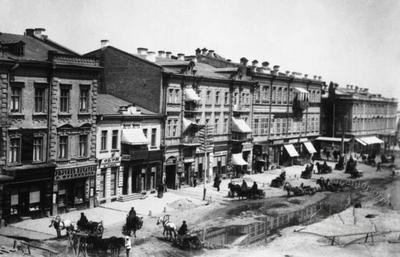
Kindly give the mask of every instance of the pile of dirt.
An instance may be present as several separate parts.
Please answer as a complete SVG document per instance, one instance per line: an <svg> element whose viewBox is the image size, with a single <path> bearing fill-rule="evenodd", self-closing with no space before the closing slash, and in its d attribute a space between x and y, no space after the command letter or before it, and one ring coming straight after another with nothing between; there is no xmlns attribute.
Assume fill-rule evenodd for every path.
<svg viewBox="0 0 400 257"><path fill-rule="evenodd" d="M180 211L183 211L192 209L197 207L199 205L197 205L192 201L190 199L184 198L182 199L180 199L168 204L169 207L176 209Z"/></svg>

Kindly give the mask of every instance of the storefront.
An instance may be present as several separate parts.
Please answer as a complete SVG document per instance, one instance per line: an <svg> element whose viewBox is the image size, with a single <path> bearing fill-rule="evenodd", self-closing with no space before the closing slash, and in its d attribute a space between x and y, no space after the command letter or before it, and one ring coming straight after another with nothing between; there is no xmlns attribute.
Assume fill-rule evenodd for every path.
<svg viewBox="0 0 400 257"><path fill-rule="evenodd" d="M10 176L11 180L3 184L3 215L2 215L7 222L15 222L19 221L21 217L30 217L34 218L46 216L51 214L52 200L51 202L52 187L52 183L55 165L51 164L41 164L37 165L27 165L16 167L5 168L5 174ZM35 178L32 180L32 173L35 173Z"/></svg>
<svg viewBox="0 0 400 257"><path fill-rule="evenodd" d="M178 165L177 158L172 156L165 161L165 175L166 175L165 179L165 183L167 187L167 188L176 189L177 187L177 177Z"/></svg>
<svg viewBox="0 0 400 257"><path fill-rule="evenodd" d="M121 157L110 157L112 158L107 158L100 160L99 168L97 169L96 184L96 193L99 203L102 203L111 201L115 201L118 197L118 196L122 194L122 187L120 179L122 183L123 171L121 165L120 167L121 161Z"/></svg>
<svg viewBox="0 0 400 257"><path fill-rule="evenodd" d="M97 165L83 165L77 167L57 168L54 176L53 197L53 201L56 205L57 212L60 213L77 209L81 209L94 207L94 196Z"/></svg>
<svg viewBox="0 0 400 257"><path fill-rule="evenodd" d="M375 155L379 153L383 147L384 143L384 141L380 139L375 136L370 136L366 137L355 137L355 143L354 148L355 152L366 154L373 154Z"/></svg>

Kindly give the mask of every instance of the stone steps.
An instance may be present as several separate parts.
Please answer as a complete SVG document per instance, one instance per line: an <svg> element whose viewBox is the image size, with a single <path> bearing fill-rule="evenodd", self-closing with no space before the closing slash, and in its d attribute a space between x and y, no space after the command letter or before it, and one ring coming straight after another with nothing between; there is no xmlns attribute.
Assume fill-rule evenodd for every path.
<svg viewBox="0 0 400 257"><path fill-rule="evenodd" d="M147 198L147 195L142 194L138 193L135 194L125 195L120 196L118 199L119 202L125 202L135 200L141 200Z"/></svg>

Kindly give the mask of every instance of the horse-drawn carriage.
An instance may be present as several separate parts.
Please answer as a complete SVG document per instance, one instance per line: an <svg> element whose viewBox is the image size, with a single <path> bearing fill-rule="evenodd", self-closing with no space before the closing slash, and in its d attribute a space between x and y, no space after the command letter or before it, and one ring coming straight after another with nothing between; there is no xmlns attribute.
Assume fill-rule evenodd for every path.
<svg viewBox="0 0 400 257"><path fill-rule="evenodd" d="M136 237L136 231L142 228L143 224L143 217L141 217L134 215L128 215L126 219L126 223L123 225L122 230L122 234L128 236L132 236Z"/></svg>
<svg viewBox="0 0 400 257"><path fill-rule="evenodd" d="M104 230L103 221L98 222L92 221L88 221L86 224L78 225L78 230L79 232L87 234L89 237L93 237L102 238Z"/></svg>
<svg viewBox="0 0 400 257"><path fill-rule="evenodd" d="M283 186L284 183L286 179L286 172L284 171L282 171L280 175L274 179L272 180L270 185L271 187L275 187L277 188Z"/></svg>
<svg viewBox="0 0 400 257"><path fill-rule="evenodd" d="M186 250L199 250L203 248L203 244L200 239L198 235L194 234L187 234L185 235L178 235L173 245L181 249Z"/></svg>
<svg viewBox="0 0 400 257"><path fill-rule="evenodd" d="M261 199L265 197L265 193L263 190L259 189L256 183L257 182L253 182L253 186L248 188L247 183L244 178L241 183L237 180L233 180L228 184L229 192L229 196L232 197L238 196L240 200L241 199L245 198L248 199Z"/></svg>
<svg viewBox="0 0 400 257"><path fill-rule="evenodd" d="M314 164L307 164L304 171L302 171L301 176L301 178L306 179L311 179L312 174L314 166Z"/></svg>
<svg viewBox="0 0 400 257"><path fill-rule="evenodd" d="M102 238L104 230L103 221L98 222L92 221L87 221L87 220L83 222L80 220L76 223L75 223L68 219L61 219L60 215L55 217L55 218L51 219L51 223L50 223L49 227L53 226L56 229L57 233L57 237L61 238L61 231L65 229L67 232L67 234L74 232L84 233L85 234L90 237L93 237Z"/></svg>
<svg viewBox="0 0 400 257"><path fill-rule="evenodd" d="M334 183L329 180L331 179L325 179L322 177L315 182L320 186L320 187L322 191L328 191L333 192L342 191L344 190L344 186L338 183Z"/></svg>
<svg viewBox="0 0 400 257"><path fill-rule="evenodd" d="M302 183L300 186L293 186L288 182L286 182L283 188L283 189L287 191L287 196L290 197L292 192L294 196L312 195L316 193L317 191L316 187L306 186Z"/></svg>

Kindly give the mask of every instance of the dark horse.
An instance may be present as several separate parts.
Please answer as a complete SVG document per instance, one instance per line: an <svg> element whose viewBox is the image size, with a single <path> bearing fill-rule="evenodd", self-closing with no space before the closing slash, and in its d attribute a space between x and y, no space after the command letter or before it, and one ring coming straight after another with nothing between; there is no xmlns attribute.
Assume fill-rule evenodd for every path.
<svg viewBox="0 0 400 257"><path fill-rule="evenodd" d="M143 217L141 217L134 215L128 215L126 219L126 223L123 227L122 229L122 233L125 235L131 236L133 232L133 236L136 237L136 231L142 228L143 224Z"/></svg>
<svg viewBox="0 0 400 257"><path fill-rule="evenodd" d="M235 197L235 193L239 198L240 199L244 199L242 198L247 197L247 191L249 190L243 190L241 186L237 184L233 184L231 181L228 185L228 187L230 191L230 195L233 197Z"/></svg>

